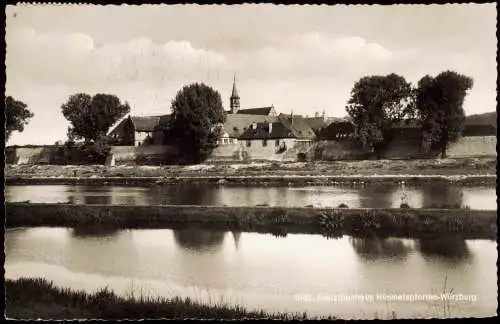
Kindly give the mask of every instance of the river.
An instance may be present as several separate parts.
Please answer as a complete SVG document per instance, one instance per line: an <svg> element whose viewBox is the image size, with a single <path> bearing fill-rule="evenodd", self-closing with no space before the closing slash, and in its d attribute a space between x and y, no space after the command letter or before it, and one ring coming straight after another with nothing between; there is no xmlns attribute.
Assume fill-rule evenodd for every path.
<svg viewBox="0 0 500 324"><path fill-rule="evenodd" d="M30 185L6 186L5 193L6 202L30 201L32 203L52 203L67 202L75 204L114 204L147 205L167 204L174 205L205 205L250 206L261 205L298 207L296 206L335 207L343 203L352 208L398 208L402 202L407 202L412 208L456 208L468 206L473 209L497 210L496 193L496 188L491 186L462 186L439 183L431 183L418 186L404 186L397 184L386 184L365 186L361 185L313 186L303 187L277 187L219 186L196 184L182 184L148 187L114 186L56 185Z"/></svg>
<svg viewBox="0 0 500 324"><path fill-rule="evenodd" d="M199 301L236 303L251 309L263 309L270 312L283 311L298 312L307 311L309 315L331 315L343 318L387 318L393 311L398 318L419 317L478 317L495 315L497 307L497 255L496 242L487 240L466 240L449 237L416 240L392 238L384 239L357 239L345 236L339 239L327 239L317 235L303 235L293 234L280 238L267 234L212 231L196 228L177 230L164 229L148 230L120 230L108 232L40 227L8 229L5 236L5 279L15 279L21 277L44 277L57 285L91 292L106 286L123 296L131 294L149 296L189 296ZM441 297L444 289L447 293L452 289L455 297L464 299L454 301L430 300L431 296ZM404 298L404 293L423 300L395 301L390 298Z"/></svg>

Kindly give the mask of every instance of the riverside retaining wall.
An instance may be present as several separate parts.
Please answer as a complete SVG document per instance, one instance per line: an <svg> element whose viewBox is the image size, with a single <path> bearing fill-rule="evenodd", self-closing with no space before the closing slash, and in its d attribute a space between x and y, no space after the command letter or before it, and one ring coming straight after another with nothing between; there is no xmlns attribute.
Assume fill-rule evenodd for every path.
<svg viewBox="0 0 500 324"><path fill-rule="evenodd" d="M144 146L113 146L111 149L111 153L114 158L116 164L167 164L169 161L173 161L176 157L178 153L175 147L170 145L146 145Z"/></svg>
<svg viewBox="0 0 500 324"><path fill-rule="evenodd" d="M226 160L239 161L247 159L254 160L285 161L297 161L297 154L300 150L292 148L294 143L288 142L291 154L275 154L274 145L270 140L267 147L253 147L247 148L243 143L222 145L215 149L209 160ZM173 146L161 145L151 145L149 146L113 146L112 150L116 164L167 164L176 159L177 151ZM309 158L322 161L345 160L358 160L367 157L367 152L361 148L352 140L346 139L335 141L323 141L314 144L312 148L303 149ZM60 164L59 160L61 160L60 147L55 146L9 147L5 148L6 164ZM467 136L461 138L447 149L448 158L487 157L495 157L497 153L496 149L497 141L496 136ZM439 156L439 153L429 154L421 152L419 139L395 139L389 146L384 155L386 159L430 158ZM258 140L251 145L262 145Z"/></svg>

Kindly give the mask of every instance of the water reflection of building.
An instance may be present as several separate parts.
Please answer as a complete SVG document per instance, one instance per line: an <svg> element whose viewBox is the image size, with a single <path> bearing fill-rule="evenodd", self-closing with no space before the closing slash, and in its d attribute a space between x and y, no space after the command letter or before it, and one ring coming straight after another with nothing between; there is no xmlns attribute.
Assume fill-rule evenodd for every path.
<svg viewBox="0 0 500 324"><path fill-rule="evenodd" d="M127 205L148 205L155 204L154 197L150 193L148 188L112 186L82 186L68 186L66 190L69 203L74 204L104 204Z"/></svg>
<svg viewBox="0 0 500 324"><path fill-rule="evenodd" d="M443 236L441 237L433 237L418 239L416 245L421 254L426 258L435 260L436 258L454 262L462 262L468 260L472 256L465 240L462 238L450 236Z"/></svg>
<svg viewBox="0 0 500 324"><path fill-rule="evenodd" d="M103 186L85 186L78 185L74 186L67 186L67 194L69 203L74 204L111 204L111 197L109 191L111 187Z"/></svg>
<svg viewBox="0 0 500 324"><path fill-rule="evenodd" d="M148 193L157 204L189 205L215 205L215 188L202 184L190 184L167 185L159 187L152 188Z"/></svg>
<svg viewBox="0 0 500 324"><path fill-rule="evenodd" d="M219 249L224 243L225 232L221 231L215 231L207 230L199 228L186 228L184 229L174 230L174 237L177 244L181 247L185 249L199 251L206 251Z"/></svg>
<svg viewBox="0 0 500 324"><path fill-rule="evenodd" d="M393 204L393 195L397 188L393 185L382 184L384 185L376 185L359 188L358 195L359 193L359 208L391 208Z"/></svg>
<svg viewBox="0 0 500 324"><path fill-rule="evenodd" d="M461 208L463 201L463 195L462 188L450 184L437 182L431 183L422 186L423 196L423 208Z"/></svg>
<svg viewBox="0 0 500 324"><path fill-rule="evenodd" d="M395 238L379 238L375 237L367 238L357 238L349 237L350 242L358 256L366 260L390 259L397 260L402 260L407 257L412 248L401 239Z"/></svg>
<svg viewBox="0 0 500 324"><path fill-rule="evenodd" d="M241 187L237 188L233 187L223 187L213 190L217 194L214 198L218 204L230 206L253 206L261 204L266 204L270 206L279 205L288 206L300 204L304 199L305 194L298 191L292 191L285 187Z"/></svg>

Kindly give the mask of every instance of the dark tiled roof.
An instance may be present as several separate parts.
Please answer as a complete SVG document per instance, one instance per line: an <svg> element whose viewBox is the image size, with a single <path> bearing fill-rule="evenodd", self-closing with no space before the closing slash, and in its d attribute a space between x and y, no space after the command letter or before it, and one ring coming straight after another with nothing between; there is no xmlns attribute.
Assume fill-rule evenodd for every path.
<svg viewBox="0 0 500 324"><path fill-rule="evenodd" d="M227 132L230 137L236 138L242 134L246 129L250 128L251 124L254 122L258 123L271 122L275 121L276 119L275 117L264 115L259 115L237 114L226 114L226 120L223 126L223 131Z"/></svg>
<svg viewBox="0 0 500 324"><path fill-rule="evenodd" d="M321 129L322 128L327 126L328 124L324 119L323 117L307 117L309 118L305 118L305 120L313 130Z"/></svg>
<svg viewBox="0 0 500 324"><path fill-rule="evenodd" d="M256 130L251 127L246 130L239 138L241 140L270 139L291 138L297 138L293 133L293 131L286 127L280 120L276 122L268 123L257 123ZM270 123L272 126L271 132L269 132L269 127Z"/></svg>
<svg viewBox="0 0 500 324"><path fill-rule="evenodd" d="M306 119L300 116L293 115L293 117L285 115L280 115L280 119L288 128L292 130L296 138L301 139L315 139L316 137L314 130L310 126ZM291 118L293 118L293 123L291 119Z"/></svg>
<svg viewBox="0 0 500 324"><path fill-rule="evenodd" d="M131 119L134 126L135 131L144 132L151 132L157 129L157 128L160 124L160 121L164 122L165 121L169 119L170 115L163 115L161 116L131 116Z"/></svg>
<svg viewBox="0 0 500 324"><path fill-rule="evenodd" d="M293 117L293 124L289 118L280 115L275 122L271 122L272 126L271 132L269 132L269 123L257 123L257 129L248 129L238 138L243 140L254 139L272 139L285 138L308 139L312 140L316 137L314 132L312 129L304 119L299 117Z"/></svg>
<svg viewBox="0 0 500 324"><path fill-rule="evenodd" d="M271 105L270 107L252 108L246 109L242 109L238 110L237 114L257 115L269 115L271 112L273 108Z"/></svg>
<svg viewBox="0 0 500 324"><path fill-rule="evenodd" d="M120 120L115 123L108 131L108 135L113 133L121 128L126 123L129 118L132 122L136 131L145 132L151 132L156 130L157 126L161 125L165 125L170 119L171 115L149 116L134 116L126 115Z"/></svg>

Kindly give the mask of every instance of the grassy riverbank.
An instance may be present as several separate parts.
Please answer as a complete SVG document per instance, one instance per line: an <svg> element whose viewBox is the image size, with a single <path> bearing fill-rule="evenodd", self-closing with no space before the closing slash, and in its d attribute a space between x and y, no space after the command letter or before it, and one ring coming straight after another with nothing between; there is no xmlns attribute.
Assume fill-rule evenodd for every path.
<svg viewBox="0 0 500 324"><path fill-rule="evenodd" d="M312 177L320 175L325 176L362 176L385 175L442 175L446 176L455 175L496 175L496 158L465 158L459 159L400 160L381 160L347 161L296 163L274 162L239 164L205 164L189 166L123 166L107 167L100 165L93 166L19 165L7 165L4 172L6 179L12 178L55 177L69 178L74 177L82 178L99 177L119 177L123 178L144 177L189 177L212 176L217 177L244 176L249 177L262 176L307 176Z"/></svg>
<svg viewBox="0 0 500 324"><path fill-rule="evenodd" d="M92 294L56 287L52 283L40 278L21 278L17 280L6 280L5 284L6 296L6 314L7 318L24 319L122 319L184 319L188 318L199 319L261 319L265 318L286 320L299 319L309 319L306 314L288 314L284 313L268 314L262 311L250 311L238 306L232 306L224 304L215 304L211 305L198 303L189 299L173 298L174 299L136 297L124 298L116 295L108 289L102 289Z"/></svg>
<svg viewBox="0 0 500 324"><path fill-rule="evenodd" d="M89 227L128 228L176 228L194 225L212 229L271 233L284 236L288 233L321 234L328 237L347 235L358 237L373 235L403 237L415 237L433 235L458 235L471 239L478 239L482 238L495 239L497 228L497 212L493 210L447 209L413 209L409 208L393 209L378 209L320 208L298 207L291 208L279 207L229 207L207 206L147 206L101 205L6 203L6 228L29 226Z"/></svg>

